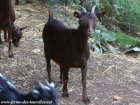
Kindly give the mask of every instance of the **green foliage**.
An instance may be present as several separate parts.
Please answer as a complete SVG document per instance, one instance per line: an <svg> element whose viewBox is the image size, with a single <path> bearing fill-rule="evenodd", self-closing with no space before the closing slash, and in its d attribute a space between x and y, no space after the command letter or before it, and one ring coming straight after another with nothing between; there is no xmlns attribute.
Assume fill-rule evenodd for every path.
<svg viewBox="0 0 140 105"><path fill-rule="evenodd" d="M113 24L125 31L129 33L135 34L140 33L140 0L102 0L102 3L101 0L95 0L98 7L99 8L103 10L101 11L105 11L107 16L111 17L113 21ZM107 30L101 24L99 25L98 23L97 28L97 29L101 31L100 33L98 32L97 31L96 35L101 37L97 39L101 40L96 44L99 44L100 46L100 48L104 48L104 50L110 49L111 53L113 51L114 53L114 50L111 50L112 48L116 42L115 47L117 43L119 48L124 48L129 47L138 46L139 42L137 38L130 37L130 36L125 34L121 32L116 32L118 33L112 32L111 32ZM112 45L111 47L108 46ZM100 44L99 43L100 41Z"/></svg>
<svg viewBox="0 0 140 105"><path fill-rule="evenodd" d="M133 46L137 46L138 44L138 40L139 39L133 38L121 32L117 32L116 35L116 43L118 43L122 46L126 46L127 45L131 47Z"/></svg>
<svg viewBox="0 0 140 105"><path fill-rule="evenodd" d="M105 41L109 41L112 42L116 40L116 36L114 32L102 32L102 37Z"/></svg>
<svg viewBox="0 0 140 105"><path fill-rule="evenodd" d="M123 3L121 8L118 9L118 10L120 13L121 14L117 16L116 19L118 19L118 20L123 22L125 19L125 23L121 25L120 26L125 30L127 30L134 33L139 31L140 27L139 28L140 22L140 13L139 9L140 11L140 7L139 4L140 6L140 1L138 0L125 0L125 3ZM119 4L120 3L116 4L119 5Z"/></svg>
<svg viewBox="0 0 140 105"><path fill-rule="evenodd" d="M91 44L91 47L95 53L104 53L105 52L118 53L118 51L114 46L113 48L113 44L116 40L116 36L114 32L111 32L107 30L104 26L100 24L100 22L97 23L97 28L94 34L92 46Z"/></svg>
<svg viewBox="0 0 140 105"><path fill-rule="evenodd" d="M102 10L106 11L107 15L111 17L113 18L111 19L113 19L115 23L114 24L118 26L123 30L127 32L135 33L135 34L139 32L140 32L140 0L115 0L113 1L115 2L111 2L114 0L105 0L104 1L101 5L100 3L100 8L101 6Z"/></svg>
<svg viewBox="0 0 140 105"><path fill-rule="evenodd" d="M95 32L92 45L91 46L91 47L94 51L96 53L101 53L108 52L115 53L115 54L119 52L119 48L120 49L122 50L122 48L124 48L123 51L124 50L128 48L138 46L139 42L140 41L136 38L134 38L125 34L126 33L118 32L113 32L109 31L102 25L98 22L96 31Z"/></svg>

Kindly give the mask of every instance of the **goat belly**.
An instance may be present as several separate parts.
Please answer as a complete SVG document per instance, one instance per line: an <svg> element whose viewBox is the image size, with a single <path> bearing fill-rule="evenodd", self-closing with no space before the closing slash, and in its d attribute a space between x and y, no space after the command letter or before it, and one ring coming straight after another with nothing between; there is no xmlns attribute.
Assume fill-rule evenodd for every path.
<svg viewBox="0 0 140 105"><path fill-rule="evenodd" d="M72 59L74 60L68 59L63 60L65 59L61 60L63 59L59 60L61 59L54 59L56 58L52 59L54 62L60 66L65 66L70 68L74 67L75 68L79 68L84 66L85 64L86 66L87 60L88 59L78 59L76 60Z"/></svg>
<svg viewBox="0 0 140 105"><path fill-rule="evenodd" d="M0 21L0 28L4 29L8 28L7 29L9 28L6 26L10 26L11 22L7 20L6 21L4 20L3 19L1 23Z"/></svg>

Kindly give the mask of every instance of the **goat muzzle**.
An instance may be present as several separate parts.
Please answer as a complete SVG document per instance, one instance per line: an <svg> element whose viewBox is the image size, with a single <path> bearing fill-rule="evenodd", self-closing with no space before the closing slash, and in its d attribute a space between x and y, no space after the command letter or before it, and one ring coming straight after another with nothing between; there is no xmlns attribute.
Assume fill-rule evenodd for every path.
<svg viewBox="0 0 140 105"><path fill-rule="evenodd" d="M94 30L92 29L90 29L87 31L88 37L92 38L94 33Z"/></svg>

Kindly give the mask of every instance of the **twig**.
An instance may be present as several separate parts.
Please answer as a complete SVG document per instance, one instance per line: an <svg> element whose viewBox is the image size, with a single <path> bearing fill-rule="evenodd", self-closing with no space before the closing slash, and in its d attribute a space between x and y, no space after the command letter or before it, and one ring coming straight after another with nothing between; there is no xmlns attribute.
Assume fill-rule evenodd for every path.
<svg viewBox="0 0 140 105"><path fill-rule="evenodd" d="M105 70L102 74L102 76L112 68L115 66L113 65L111 66L109 66L108 69Z"/></svg>

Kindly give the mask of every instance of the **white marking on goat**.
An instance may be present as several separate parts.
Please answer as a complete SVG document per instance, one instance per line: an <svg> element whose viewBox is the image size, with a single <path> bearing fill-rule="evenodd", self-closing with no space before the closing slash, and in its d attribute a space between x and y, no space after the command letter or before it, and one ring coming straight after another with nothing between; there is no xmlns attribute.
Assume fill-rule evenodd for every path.
<svg viewBox="0 0 140 105"><path fill-rule="evenodd" d="M39 86L43 89L46 87L40 82L38 82Z"/></svg>
<svg viewBox="0 0 140 105"><path fill-rule="evenodd" d="M52 90L47 86L44 87L48 90Z"/></svg>
<svg viewBox="0 0 140 105"><path fill-rule="evenodd" d="M34 89L32 92L36 94L37 94L41 93L39 91Z"/></svg>
<svg viewBox="0 0 140 105"><path fill-rule="evenodd" d="M44 85L40 82L38 82L40 87L43 89L51 90L49 87Z"/></svg>
<svg viewBox="0 0 140 105"><path fill-rule="evenodd" d="M55 85L54 83L50 83L45 79L46 84L49 86L53 87L54 89Z"/></svg>
<svg viewBox="0 0 140 105"><path fill-rule="evenodd" d="M13 88L15 88L15 87L11 82L7 81L8 85L9 85Z"/></svg>
<svg viewBox="0 0 140 105"><path fill-rule="evenodd" d="M55 86L55 84L54 83L50 83L50 86L54 88Z"/></svg>
<svg viewBox="0 0 140 105"><path fill-rule="evenodd" d="M3 76L0 72L0 77L4 77Z"/></svg>
<svg viewBox="0 0 140 105"><path fill-rule="evenodd" d="M0 77L4 79L5 79L7 78L0 73Z"/></svg>

